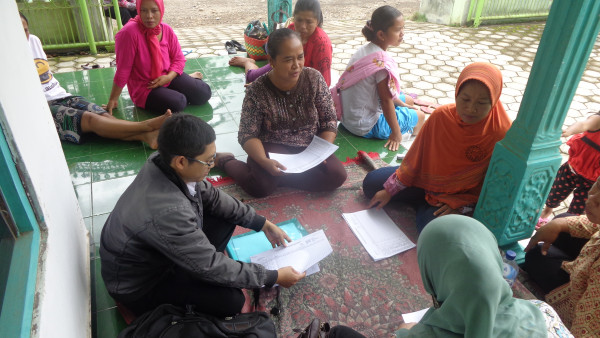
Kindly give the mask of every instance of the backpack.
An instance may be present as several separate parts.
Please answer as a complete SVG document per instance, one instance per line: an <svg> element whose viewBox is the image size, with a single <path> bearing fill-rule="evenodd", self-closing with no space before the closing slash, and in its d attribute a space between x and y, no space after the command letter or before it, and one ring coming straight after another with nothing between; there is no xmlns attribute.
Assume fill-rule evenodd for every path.
<svg viewBox="0 0 600 338"><path fill-rule="evenodd" d="M190 305L186 309L168 304L163 304L139 317L119 334L117 338L179 338L183 337L188 338L204 337L219 338L239 337L248 338L277 338L275 325L267 313L261 312L243 313L234 317L220 318L206 314L195 312Z"/></svg>

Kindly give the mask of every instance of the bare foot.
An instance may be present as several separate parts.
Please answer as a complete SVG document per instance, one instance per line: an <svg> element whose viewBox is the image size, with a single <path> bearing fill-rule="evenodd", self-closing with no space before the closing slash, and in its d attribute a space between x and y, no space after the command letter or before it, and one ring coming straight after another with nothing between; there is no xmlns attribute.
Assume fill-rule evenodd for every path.
<svg viewBox="0 0 600 338"><path fill-rule="evenodd" d="M202 80L203 78L203 74L199 72L195 72L190 74L190 77L195 78Z"/></svg>
<svg viewBox="0 0 600 338"><path fill-rule="evenodd" d="M220 168L219 166L222 159L230 157L234 157L234 154L229 152L217 152L215 158L215 167Z"/></svg>
<svg viewBox="0 0 600 338"><path fill-rule="evenodd" d="M162 115L145 121L143 122L145 123L150 127L149 131L158 130L166 120L168 118L173 115L170 109L168 109L165 114Z"/></svg>
<svg viewBox="0 0 600 338"><path fill-rule="evenodd" d="M553 208L547 207L545 207L541 213L540 218L550 218L551 215L552 217Z"/></svg>
<svg viewBox="0 0 600 338"><path fill-rule="evenodd" d="M141 134L140 135L140 140L144 142L149 145L150 148L154 150L158 148L158 144L157 139L159 132L159 130L154 130L149 132Z"/></svg>
<svg viewBox="0 0 600 338"><path fill-rule="evenodd" d="M249 63L254 64L257 62L251 58L236 56L229 60L229 65L232 66L242 67L246 68L246 65Z"/></svg>

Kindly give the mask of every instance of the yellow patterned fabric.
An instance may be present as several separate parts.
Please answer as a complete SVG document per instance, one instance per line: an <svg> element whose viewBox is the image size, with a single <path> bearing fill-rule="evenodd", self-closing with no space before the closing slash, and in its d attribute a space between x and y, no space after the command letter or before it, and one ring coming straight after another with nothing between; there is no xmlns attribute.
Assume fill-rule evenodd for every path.
<svg viewBox="0 0 600 338"><path fill-rule="evenodd" d="M562 268L570 274L570 282L550 292L546 297L546 301L554 307L564 322L570 329L571 333L576 337L600 337L600 226L589 221L586 215L568 218L569 232L572 237L589 238L588 242L582 249L578 257L573 262L564 262Z"/></svg>

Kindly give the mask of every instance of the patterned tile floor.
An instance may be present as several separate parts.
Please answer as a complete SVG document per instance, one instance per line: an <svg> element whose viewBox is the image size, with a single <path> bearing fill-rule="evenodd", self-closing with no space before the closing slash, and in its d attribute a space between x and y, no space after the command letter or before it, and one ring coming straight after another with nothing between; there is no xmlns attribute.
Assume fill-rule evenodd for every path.
<svg viewBox="0 0 600 338"><path fill-rule="evenodd" d="M389 50L398 62L405 92L418 94L422 99L444 103L453 102L455 80L463 67L474 61L488 61L497 65L502 71L505 83L501 99L513 120L517 114L544 25L540 23L519 24L473 28L452 27L408 21L406 26L405 43ZM104 222L119 196L132 180L152 150L138 142L110 141L91 135L84 145L62 144L86 225L92 236L91 248L93 337L114 337L124 324L102 282L98 257L99 236ZM221 26L175 30L187 57L186 72L201 71L213 90L213 96L207 105L186 108L185 112L196 115L210 123L217 131L217 150L233 152L239 158L246 158L236 136L244 91L243 69L229 67L224 42L231 39L242 41L243 25ZM57 57L49 61L63 87L73 94L81 95L96 103L107 103L115 68L109 68L115 54L101 54L94 56L80 56ZM596 80L600 74L600 46L597 42L570 108L564 125L570 125L600 108L600 85ZM334 52L332 78L335 83L355 50L365 42L359 31L365 23L358 21L332 21L325 23L324 28L331 38ZM377 152L387 163L396 164L395 154L383 148L384 141L368 140L354 136L342 128L336 141L340 148L336 154L342 160L355 156L358 150ZM120 99L117 117L137 121L154 116L134 106L125 90ZM96 63L105 68L81 71L81 64ZM567 148L563 145L560 150L566 155Z"/></svg>

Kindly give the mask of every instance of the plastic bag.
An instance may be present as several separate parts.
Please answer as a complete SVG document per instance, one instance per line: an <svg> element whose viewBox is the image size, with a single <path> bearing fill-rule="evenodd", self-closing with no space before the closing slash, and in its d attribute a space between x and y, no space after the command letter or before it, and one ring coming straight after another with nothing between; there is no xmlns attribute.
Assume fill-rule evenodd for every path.
<svg viewBox="0 0 600 338"><path fill-rule="evenodd" d="M264 24L259 21L260 20L256 20L249 23L244 32L245 35L251 38L257 39L258 40L262 40L267 39L268 35L269 37L269 32Z"/></svg>

